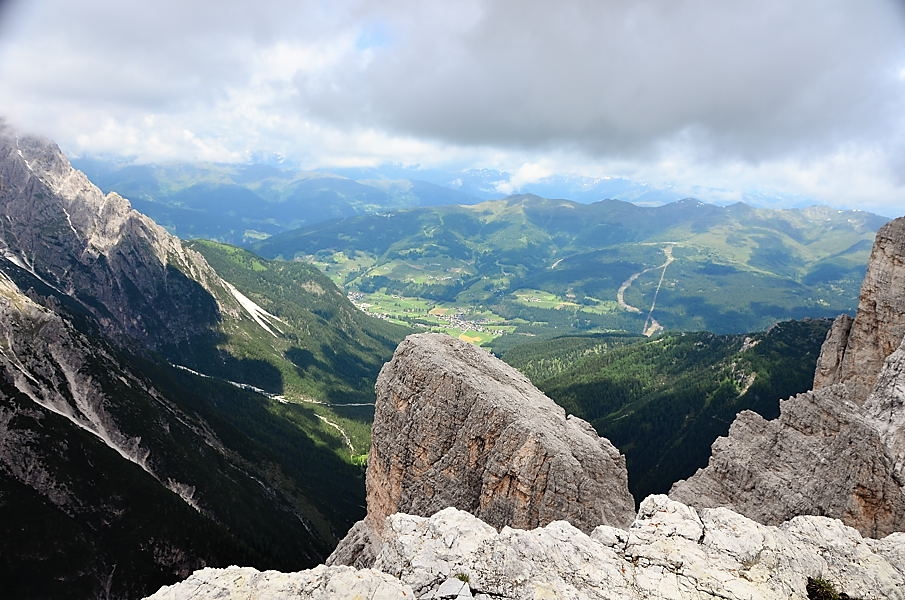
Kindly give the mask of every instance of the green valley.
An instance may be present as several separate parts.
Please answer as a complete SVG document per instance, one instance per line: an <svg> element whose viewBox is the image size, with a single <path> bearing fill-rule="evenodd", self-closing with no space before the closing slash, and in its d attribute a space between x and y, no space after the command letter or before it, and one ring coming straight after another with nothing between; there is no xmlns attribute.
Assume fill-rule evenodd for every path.
<svg viewBox="0 0 905 600"><path fill-rule="evenodd" d="M829 316L853 311L873 235L885 219L868 213L820 208L785 210L758 209L742 204L719 207L689 199L658 207L642 207L612 199L587 205L526 195L478 204L407 209L328 222L272 236L253 245L255 251L267 257L310 262L348 291L357 304L373 314L403 324L478 338L482 344L503 333L534 335L580 331L649 334L662 330L710 330L721 334L760 330L779 320Z"/></svg>
<svg viewBox="0 0 905 600"><path fill-rule="evenodd" d="M277 400L272 407L280 413L290 413L292 405L302 405L317 420L309 419L308 435L319 438L340 439L345 443L336 449L345 459L367 453L374 398L373 383L382 364L389 359L396 345L410 330L395 324L368 317L356 309L330 280L311 266L300 262L268 261L240 248L210 241L197 241L187 244L202 254L212 267L243 296L264 312L266 320L259 321L246 315L224 321L217 339L210 340L208 347L174 351L183 366L208 376L257 389Z"/></svg>

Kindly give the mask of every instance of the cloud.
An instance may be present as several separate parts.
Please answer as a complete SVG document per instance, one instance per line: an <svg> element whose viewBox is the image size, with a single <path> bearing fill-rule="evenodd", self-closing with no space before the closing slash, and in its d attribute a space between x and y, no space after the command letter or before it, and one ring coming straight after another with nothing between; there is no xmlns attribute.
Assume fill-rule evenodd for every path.
<svg viewBox="0 0 905 600"><path fill-rule="evenodd" d="M647 181L710 185L707 177L739 188L756 184L787 185L826 202L857 203L861 192L875 205L900 206L905 190L902 159L905 142L905 12L899 0L857 3L841 0L711 2L707 0L569 0L555 4L517 0L440 2L343 0L163 1L143 4L110 0L8 0L0 18L0 104L12 121L54 137L69 151L121 153L148 159L238 160L257 153L278 153L309 166L397 162L503 168L515 174L499 188L519 191L544 173L581 171L593 175L644 175Z"/></svg>
<svg viewBox="0 0 905 600"><path fill-rule="evenodd" d="M402 133L461 143L540 148L572 146L593 154L647 155L679 140L703 153L738 156L751 160L883 134L897 117L905 94L897 69L905 58L905 40L898 4L878 1L853 9L849 2L797 2L717 3L703 1L567 2L552 10L548 4L513 0L448 6L448 14L428 20L420 12L395 14L395 47L382 49L366 66L338 71L328 86L314 85L300 76L301 97L307 109L335 123L378 123Z"/></svg>

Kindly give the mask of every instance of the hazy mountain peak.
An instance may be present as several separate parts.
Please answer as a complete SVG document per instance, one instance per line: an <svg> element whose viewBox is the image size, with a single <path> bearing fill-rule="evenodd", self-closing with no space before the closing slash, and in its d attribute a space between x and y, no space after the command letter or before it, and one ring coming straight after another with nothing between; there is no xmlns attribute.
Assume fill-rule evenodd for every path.
<svg viewBox="0 0 905 600"><path fill-rule="evenodd" d="M214 323L221 308L214 296L202 287L216 286L219 278L199 255L184 248L181 242L147 217L132 209L130 203L116 193L104 194L81 172L74 168L54 143L37 137L20 135L4 127L0 132L0 245L4 256L59 291L79 298L107 330L153 346L183 338ZM182 289L186 294L169 294L167 289Z"/></svg>

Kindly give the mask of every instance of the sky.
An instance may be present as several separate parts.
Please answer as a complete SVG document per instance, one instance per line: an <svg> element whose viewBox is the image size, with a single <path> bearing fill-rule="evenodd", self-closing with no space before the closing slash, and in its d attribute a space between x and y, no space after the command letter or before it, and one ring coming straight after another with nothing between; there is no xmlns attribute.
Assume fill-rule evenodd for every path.
<svg viewBox="0 0 905 600"><path fill-rule="evenodd" d="M139 162L190 161L243 162L260 156L280 156L303 169L390 164L454 169L487 168L511 173L497 184L501 192L530 191L531 184L547 176L623 177L657 186L712 190L722 203L755 191L896 217L905 214L905 0L557 0L458 0L454 2L403 0L156 0L0 0L0 113L17 128L51 137L71 156L98 155L123 156Z"/></svg>

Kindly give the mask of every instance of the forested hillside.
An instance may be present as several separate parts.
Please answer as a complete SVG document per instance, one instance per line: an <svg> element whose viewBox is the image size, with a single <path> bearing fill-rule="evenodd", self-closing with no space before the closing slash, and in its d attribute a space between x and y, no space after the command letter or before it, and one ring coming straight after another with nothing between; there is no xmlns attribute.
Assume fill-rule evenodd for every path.
<svg viewBox="0 0 905 600"><path fill-rule="evenodd" d="M621 336L567 337L517 346L502 353L502 358L528 375L540 389L571 413L589 421L601 436L608 438L627 457L630 489L638 502L651 493L665 493L675 480L686 478L708 462L712 441L725 434L738 411L752 410L769 419L778 415L779 400L810 389L820 348L830 324L829 319L782 322L761 333L746 335L716 335L704 332L667 334L635 341Z"/></svg>

